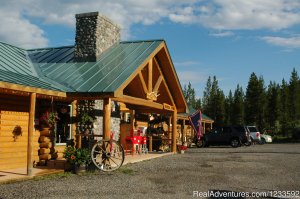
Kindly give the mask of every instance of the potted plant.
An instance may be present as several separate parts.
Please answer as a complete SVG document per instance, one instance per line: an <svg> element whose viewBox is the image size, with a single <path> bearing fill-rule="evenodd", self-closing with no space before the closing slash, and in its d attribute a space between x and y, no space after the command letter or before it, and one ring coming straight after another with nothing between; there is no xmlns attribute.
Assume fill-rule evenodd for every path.
<svg viewBox="0 0 300 199"><path fill-rule="evenodd" d="M80 124L80 131L84 133L88 133L91 128L92 128L92 124L95 120L94 117L92 117L89 113L85 112L84 112L78 115L78 121Z"/></svg>
<svg viewBox="0 0 300 199"><path fill-rule="evenodd" d="M50 112L46 111L48 112L43 113L39 120L41 127L51 128L54 127L54 126L58 119L58 115L57 112Z"/></svg>
<svg viewBox="0 0 300 199"><path fill-rule="evenodd" d="M70 164L73 170L76 174L86 169L87 165L89 165L91 162L91 157L90 152L88 149L84 148L76 148L72 146L67 146L65 149L64 156L69 164Z"/></svg>

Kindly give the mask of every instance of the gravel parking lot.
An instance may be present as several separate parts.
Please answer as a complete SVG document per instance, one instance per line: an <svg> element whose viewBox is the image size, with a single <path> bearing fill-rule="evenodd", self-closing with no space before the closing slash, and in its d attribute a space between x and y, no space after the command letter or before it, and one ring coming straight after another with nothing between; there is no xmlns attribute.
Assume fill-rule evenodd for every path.
<svg viewBox="0 0 300 199"><path fill-rule="evenodd" d="M259 192L257 193L269 192L269 196L275 198L282 198L285 194L288 199L292 192L286 191L299 191L294 193L299 196L300 178L300 144L266 144L247 147L233 148L227 147L191 148L184 154L173 155L124 166L118 171L111 173L105 173L99 172L80 175L63 175L52 178L39 179L0 185L0 198L94 198L199 198L207 193L224 194L234 193L235 195L248 192ZM214 198L211 194L209 198Z"/></svg>

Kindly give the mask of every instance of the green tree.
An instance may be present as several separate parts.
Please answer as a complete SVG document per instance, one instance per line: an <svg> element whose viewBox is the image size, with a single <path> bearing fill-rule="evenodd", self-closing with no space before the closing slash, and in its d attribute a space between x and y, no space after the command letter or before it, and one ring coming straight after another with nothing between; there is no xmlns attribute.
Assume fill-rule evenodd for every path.
<svg viewBox="0 0 300 199"><path fill-rule="evenodd" d="M232 92L230 89L228 96L225 97L225 103L224 101L225 105L224 103L225 115L224 124L226 125L230 125L232 122L233 113L232 115L233 98Z"/></svg>
<svg viewBox="0 0 300 199"><path fill-rule="evenodd" d="M261 130L263 130L265 126L264 118L265 110L265 93L264 82L263 77L257 78L256 74L252 73L249 79L248 85L246 90L245 103L245 121L247 124L256 125Z"/></svg>
<svg viewBox="0 0 300 199"><path fill-rule="evenodd" d="M196 94L195 90L192 86L190 82L189 82L188 86L184 85L183 93L187 103L189 107L191 107L197 110L200 109L201 109L201 102L200 98L196 98Z"/></svg>
<svg viewBox="0 0 300 199"><path fill-rule="evenodd" d="M232 109L231 123L233 124L237 124L242 125L244 124L244 94L243 90L241 86L237 85L237 87L234 93Z"/></svg>
<svg viewBox="0 0 300 199"><path fill-rule="evenodd" d="M218 83L216 76L214 76L212 81L210 76L209 78L208 78L205 89L203 95L203 111L210 117L215 120L214 125L217 126L222 126L224 122L225 108L224 106L225 98L223 91L219 88Z"/></svg>
<svg viewBox="0 0 300 199"><path fill-rule="evenodd" d="M296 128L299 124L300 126L300 95L299 90L300 92L299 83L299 77L296 70L294 68L291 74L289 85L289 97L288 110L290 121L291 128Z"/></svg>
<svg viewBox="0 0 300 199"><path fill-rule="evenodd" d="M266 117L267 128L273 132L273 133L277 133L279 130L279 122L280 104L280 89L279 85L274 82L271 81L268 87L267 94L267 103L266 112L265 119Z"/></svg>
<svg viewBox="0 0 300 199"><path fill-rule="evenodd" d="M287 83L283 78L282 83L280 90L280 104L279 109L280 107L279 121L281 128L281 132L285 135L287 134L285 134L290 127L290 125L289 120L290 122L288 111L288 92L289 94L288 85Z"/></svg>

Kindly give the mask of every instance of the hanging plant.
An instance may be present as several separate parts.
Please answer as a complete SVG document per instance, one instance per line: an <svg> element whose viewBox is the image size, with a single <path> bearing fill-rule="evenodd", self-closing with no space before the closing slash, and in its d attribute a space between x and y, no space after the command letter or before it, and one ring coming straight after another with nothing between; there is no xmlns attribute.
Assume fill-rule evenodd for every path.
<svg viewBox="0 0 300 199"><path fill-rule="evenodd" d="M84 113L80 115L79 118L79 122L83 124L87 124L92 123L95 119L87 113Z"/></svg>

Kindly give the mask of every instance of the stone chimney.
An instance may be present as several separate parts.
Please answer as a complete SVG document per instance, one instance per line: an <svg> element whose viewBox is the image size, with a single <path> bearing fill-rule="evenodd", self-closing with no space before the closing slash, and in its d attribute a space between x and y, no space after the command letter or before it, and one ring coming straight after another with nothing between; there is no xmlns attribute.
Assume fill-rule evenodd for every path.
<svg viewBox="0 0 300 199"><path fill-rule="evenodd" d="M114 23L104 16L96 12L76 14L76 27L75 50L75 62L95 62L99 58L100 54L117 42L120 41L120 27Z"/></svg>

